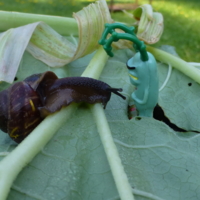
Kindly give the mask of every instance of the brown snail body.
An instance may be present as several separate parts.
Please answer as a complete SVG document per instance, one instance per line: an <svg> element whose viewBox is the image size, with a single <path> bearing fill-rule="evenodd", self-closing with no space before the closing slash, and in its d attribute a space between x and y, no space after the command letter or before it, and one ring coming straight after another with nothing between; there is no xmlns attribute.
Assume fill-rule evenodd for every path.
<svg viewBox="0 0 200 200"><path fill-rule="evenodd" d="M123 89L112 88L107 84L101 81L95 79L83 77L70 77L59 79L57 77L53 72L48 71L48 72L33 75L27 78L23 81L14 84L4 91L0 92L0 129L5 132L7 132L12 139L18 143L22 141L46 116L59 110L63 107L68 105L73 102L77 103L84 102L92 104L97 103L102 103L105 109L107 103L110 99L112 92L120 96L124 99L126 98L117 92Z"/></svg>

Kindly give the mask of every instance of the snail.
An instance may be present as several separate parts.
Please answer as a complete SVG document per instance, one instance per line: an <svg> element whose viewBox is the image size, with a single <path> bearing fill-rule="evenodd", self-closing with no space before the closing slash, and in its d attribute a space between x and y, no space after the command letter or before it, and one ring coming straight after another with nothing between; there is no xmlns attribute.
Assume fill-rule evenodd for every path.
<svg viewBox="0 0 200 200"><path fill-rule="evenodd" d="M24 81L18 82L12 85L7 89L0 92L0 129L5 132L8 133L11 138L18 143L19 143L48 115L58 111L63 107L68 105L73 102L78 103L83 102L91 104L98 103L102 103L105 110L108 100L109 102L112 92L124 99L127 99L119 93L123 90L119 88L112 88L107 84L101 81L95 79L84 77L68 77L59 79L52 71L48 71L40 74L35 74L26 78Z"/></svg>

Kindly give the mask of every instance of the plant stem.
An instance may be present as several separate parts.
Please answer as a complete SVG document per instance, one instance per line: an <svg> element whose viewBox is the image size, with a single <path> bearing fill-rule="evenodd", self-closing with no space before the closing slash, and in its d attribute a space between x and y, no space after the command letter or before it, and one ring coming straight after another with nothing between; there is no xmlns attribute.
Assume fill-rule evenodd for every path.
<svg viewBox="0 0 200 200"><path fill-rule="evenodd" d="M127 176L125 172L115 144L113 140L111 132L104 112L101 104L95 104L95 105L91 105L91 109L93 113L97 126L100 136L102 142L106 153L107 157L115 182L117 188L119 193L120 197L121 200L134 200L134 198L130 184L129 184Z"/></svg>
<svg viewBox="0 0 200 200"><path fill-rule="evenodd" d="M200 67L200 63L192 62L188 62L188 64L192 64L191 65L196 67Z"/></svg>
<svg viewBox="0 0 200 200"><path fill-rule="evenodd" d="M8 155L0 162L0 196L1 200L6 200L8 194L11 186L13 182L19 173L40 151L47 143L55 133L66 121L70 117L72 112L76 109L77 105L72 103L71 105L65 108L58 112L47 117L39 126L35 128L33 132ZM106 117L101 104L94 104L91 108L95 118L100 135L111 169L118 190L122 200L133 200L134 198L131 192L131 188L128 182L128 179L125 173L122 165L121 160L118 154L117 149L113 141L112 137ZM82 76L90 77L95 78L99 78L102 71L108 58L107 54L105 52L101 46L92 59L85 71L83 72Z"/></svg>
<svg viewBox="0 0 200 200"><path fill-rule="evenodd" d="M122 200L134 200L130 184L129 184L127 176L125 172L115 144L113 140L112 136L106 117L103 109L101 104L94 104L96 105L91 105L90 107L95 118L95 119L100 136L101 140L103 144L104 148L109 164L111 168L112 174L120 196ZM98 49L98 50L85 71L82 75L83 76L93 77L98 78L105 65L108 58L108 57L104 50L102 46Z"/></svg>
<svg viewBox="0 0 200 200"><path fill-rule="evenodd" d="M40 21L42 21L46 23L59 33L62 35L67 36L73 34L74 36L78 36L78 26L76 20L73 18L66 17L62 17L46 15L31 14L25 13L16 12L0 11L0 17L1 21L0 26L0 32L6 31L7 30L11 28L15 28L21 26Z"/></svg>
<svg viewBox="0 0 200 200"><path fill-rule="evenodd" d="M62 110L47 117L36 127L28 137L24 140L8 155L0 162L0 200L6 200L8 194L11 186L13 182L19 173L40 151L48 142L52 137L59 129L69 118L73 112L77 108L77 104L72 104L62 109ZM107 54L105 52L101 46L96 53L86 69L83 73L83 76L98 78L100 75L105 65L98 68L99 59L104 65L108 58Z"/></svg>
<svg viewBox="0 0 200 200"><path fill-rule="evenodd" d="M187 76L189 77L195 81L200 84L200 70L193 66L189 64L183 60L177 57L172 55L172 54L166 52L149 46L147 46L147 51L151 52L155 57L158 60L167 64L170 64L175 68L183 73Z"/></svg>
<svg viewBox="0 0 200 200"><path fill-rule="evenodd" d="M107 61L108 57L107 53L105 51L101 45L98 50L96 52L89 64L81 76L85 77L89 77L97 79L99 79L100 75L102 72Z"/></svg>
<svg viewBox="0 0 200 200"><path fill-rule="evenodd" d="M77 106L76 104L71 104L71 105L63 109L59 112L51 115L44 119L43 122L38 125L27 138L20 143L15 149L0 162L0 199L2 200L6 200L6 198L9 192L11 186L13 182L21 170L34 158L47 143L51 138L66 121L70 117L72 112L74 111Z"/></svg>

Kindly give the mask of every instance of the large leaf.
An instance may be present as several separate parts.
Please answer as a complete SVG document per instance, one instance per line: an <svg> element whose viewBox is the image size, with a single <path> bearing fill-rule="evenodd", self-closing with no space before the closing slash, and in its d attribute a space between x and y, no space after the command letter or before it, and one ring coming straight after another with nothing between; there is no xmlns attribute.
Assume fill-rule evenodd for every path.
<svg viewBox="0 0 200 200"><path fill-rule="evenodd" d="M130 121L127 116L127 110L130 95L133 90L133 86L129 83L129 79L125 63L132 55L131 50L121 50L115 52L115 56L109 60L100 78L102 80L114 87L122 87L124 95L128 97L125 101L114 95L113 95L105 110L107 118L123 164L134 193L137 200L142 199L158 199L175 200L179 199L183 200L200 198L199 181L200 162L198 145L200 141L200 137L197 133L191 132L175 132L164 123L151 118L134 118ZM13 185L9 195L8 200L35 200L39 199L44 200L62 200L66 199L75 200L83 199L90 200L102 200L119 199L119 197L96 126L91 112L87 105L81 105L71 118L57 133L48 144L27 166L19 175ZM198 90L200 87L195 83L175 70L172 70L172 76L167 85L160 94L159 102L166 113L172 118L174 111L176 114L173 121L178 126L187 121L188 125L186 129L193 129L200 130L196 117L198 116L199 108L196 103L192 104L191 101L198 102ZM30 74L42 72L49 69L45 64L33 58L28 52L24 54L17 77L20 81ZM93 55L89 55L71 63L61 69L56 69L55 72L60 76L79 76L85 68ZM0 132L0 150L2 153L12 151L16 145L5 133ZM167 73L167 66L163 64L158 64L160 84L163 83ZM184 96L184 102L185 108L189 105L189 109L183 109L182 101L176 97L176 93L180 97ZM1 89L5 88L7 84L0 84ZM189 82L193 83L192 86L187 86ZM180 111L183 115L178 115ZM191 120L187 119L189 115Z"/></svg>
<svg viewBox="0 0 200 200"><path fill-rule="evenodd" d="M183 129L195 131L200 131L200 125L198 122L200 121L200 117L198 111L198 109L200 105L199 98L200 100L200 95L198 91L199 89L199 84L192 80L188 77L177 70L173 68L173 72L171 76L170 75L170 80L167 84L164 90L160 92L160 99L159 103L164 109L166 114L170 120L172 122ZM166 45L164 45L160 48L165 51L169 52L174 55L178 56L174 48L170 46ZM166 70L167 70L165 66L161 66L159 67L161 79L162 80L164 79L163 75L166 74Z"/></svg>

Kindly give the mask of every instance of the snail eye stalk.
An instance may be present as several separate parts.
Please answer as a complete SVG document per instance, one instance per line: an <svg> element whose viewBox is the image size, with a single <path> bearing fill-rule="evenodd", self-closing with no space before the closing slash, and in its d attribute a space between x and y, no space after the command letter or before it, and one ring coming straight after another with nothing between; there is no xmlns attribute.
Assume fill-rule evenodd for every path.
<svg viewBox="0 0 200 200"><path fill-rule="evenodd" d="M109 91L119 96L123 99L125 100L127 98L118 92L122 92L122 88L108 88L107 91Z"/></svg>

